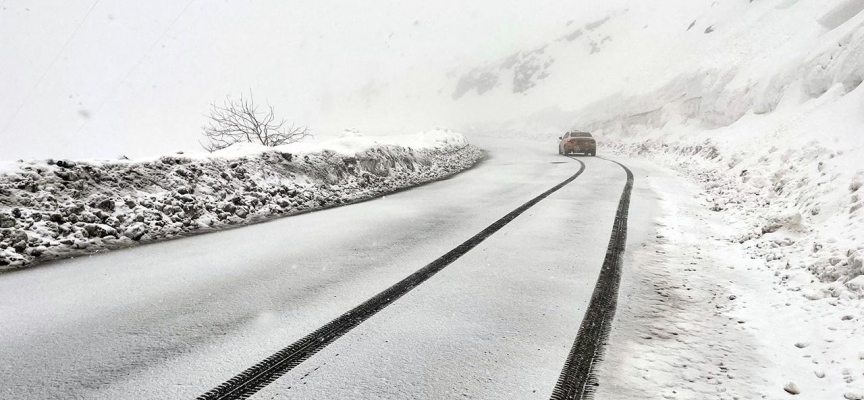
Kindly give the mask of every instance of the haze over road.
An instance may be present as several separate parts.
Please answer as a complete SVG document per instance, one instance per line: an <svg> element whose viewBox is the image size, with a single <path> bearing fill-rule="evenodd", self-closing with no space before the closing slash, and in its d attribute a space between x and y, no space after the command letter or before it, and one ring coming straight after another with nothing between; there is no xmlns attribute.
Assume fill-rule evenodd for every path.
<svg viewBox="0 0 864 400"><path fill-rule="evenodd" d="M478 139L490 156L480 165L455 177L368 202L276 220L261 224L60 262L0 276L0 316L2 397L26 399L67 398L194 398L328 322L433 261L522 204L573 175L581 166L576 160L556 155L554 145ZM602 159L582 156L586 169L581 176L525 212L451 265L259 392L254 398L548 398L569 352L600 272L626 174L619 166ZM643 207L635 223L644 224L654 209ZM648 195L637 190L633 197Z"/></svg>

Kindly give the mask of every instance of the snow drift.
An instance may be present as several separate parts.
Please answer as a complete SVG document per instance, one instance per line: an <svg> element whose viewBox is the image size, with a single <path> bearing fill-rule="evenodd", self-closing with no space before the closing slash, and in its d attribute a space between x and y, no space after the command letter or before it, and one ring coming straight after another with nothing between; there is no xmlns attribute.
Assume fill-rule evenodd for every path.
<svg viewBox="0 0 864 400"><path fill-rule="evenodd" d="M451 175L470 167L482 158L482 153L460 134L438 130L414 135L369 138L350 133L339 139L319 144L296 144L271 148L249 145L236 146L208 155L170 155L151 160L88 161L52 160L0 164L0 271L32 265L36 262L165 239L359 201Z"/></svg>

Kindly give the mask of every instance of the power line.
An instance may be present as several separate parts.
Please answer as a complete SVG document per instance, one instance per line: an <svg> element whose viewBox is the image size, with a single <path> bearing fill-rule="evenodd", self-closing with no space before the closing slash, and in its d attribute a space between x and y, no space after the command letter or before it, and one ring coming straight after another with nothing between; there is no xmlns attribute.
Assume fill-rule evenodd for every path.
<svg viewBox="0 0 864 400"><path fill-rule="evenodd" d="M185 6L172 22L152 44L144 54L129 70L124 77L103 100L92 114L95 116L107 102L126 81L137 68L151 52L155 48L158 43L162 41L167 34L187 10L194 0L189 0ZM83 128L89 123L90 119L86 119L79 128L76 133L80 133Z"/></svg>
<svg viewBox="0 0 864 400"><path fill-rule="evenodd" d="M100 0L96 0L91 6L83 18L73 32L67 39L63 46L43 73L35 85L30 90L28 94L15 111L10 119L4 127L2 132L5 133L17 117L20 112L41 84L48 73L53 67L57 61L64 52L69 44L77 34L84 23ZM5 4L5 0L4 0L3 4Z"/></svg>

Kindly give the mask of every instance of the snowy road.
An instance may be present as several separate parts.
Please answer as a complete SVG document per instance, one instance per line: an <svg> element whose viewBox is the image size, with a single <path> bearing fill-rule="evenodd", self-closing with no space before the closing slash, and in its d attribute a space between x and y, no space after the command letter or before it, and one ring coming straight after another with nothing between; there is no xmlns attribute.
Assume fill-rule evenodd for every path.
<svg viewBox="0 0 864 400"><path fill-rule="evenodd" d="M323 325L443 255L520 205L575 174L581 164L555 154L554 144L480 142L480 146L490 150L489 159L473 169L449 179L365 203L282 219L252 226L62 262L0 276L0 382L0 397L21 399L74 398L195 398ZM543 200L437 274L259 392L254 398L548 398L565 362L602 265L626 173L616 163L585 156L585 172L573 182Z"/></svg>

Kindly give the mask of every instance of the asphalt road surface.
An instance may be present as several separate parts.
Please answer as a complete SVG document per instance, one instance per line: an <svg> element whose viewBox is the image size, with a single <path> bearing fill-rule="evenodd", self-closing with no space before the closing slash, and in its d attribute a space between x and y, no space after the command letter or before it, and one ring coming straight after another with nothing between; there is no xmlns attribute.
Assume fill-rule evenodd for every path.
<svg viewBox="0 0 864 400"><path fill-rule="evenodd" d="M53 399L196 398L345 313L447 253L521 205L574 175L584 162L585 171L573 181L542 200L448 266L251 396L255 399L456 398L548 399L565 363L600 273L626 176L619 164L593 157L568 158L557 154L555 144L485 141L478 144L489 150L489 158L473 169L448 179L368 202L266 222L257 225L58 262L0 275L0 399ZM645 223L650 208L630 224Z"/></svg>

